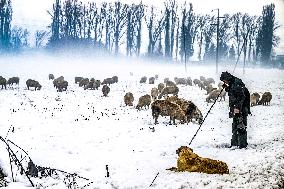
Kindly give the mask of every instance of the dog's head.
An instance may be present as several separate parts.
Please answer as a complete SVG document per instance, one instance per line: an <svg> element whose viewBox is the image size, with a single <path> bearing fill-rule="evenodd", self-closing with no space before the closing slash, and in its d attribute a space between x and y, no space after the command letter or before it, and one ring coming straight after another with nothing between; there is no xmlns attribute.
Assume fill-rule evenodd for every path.
<svg viewBox="0 0 284 189"><path fill-rule="evenodd" d="M179 147L176 151L176 155L177 153L180 157L180 153L182 152L186 152L185 151L193 153L193 149L190 148L186 146L183 146Z"/></svg>

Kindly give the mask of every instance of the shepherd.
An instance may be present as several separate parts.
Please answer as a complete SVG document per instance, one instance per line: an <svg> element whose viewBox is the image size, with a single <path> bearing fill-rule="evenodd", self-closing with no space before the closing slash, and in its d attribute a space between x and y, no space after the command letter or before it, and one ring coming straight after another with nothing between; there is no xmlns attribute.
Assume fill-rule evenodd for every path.
<svg viewBox="0 0 284 189"><path fill-rule="evenodd" d="M225 83L221 86L228 92L229 100L229 108L230 106L229 118L233 118L232 129L231 147L233 147L246 148L248 144L247 141L247 118L248 114L251 114L250 109L250 96L249 92L242 80L232 75L226 71L227 72L222 72L221 77L220 75L220 80L224 82Z"/></svg>

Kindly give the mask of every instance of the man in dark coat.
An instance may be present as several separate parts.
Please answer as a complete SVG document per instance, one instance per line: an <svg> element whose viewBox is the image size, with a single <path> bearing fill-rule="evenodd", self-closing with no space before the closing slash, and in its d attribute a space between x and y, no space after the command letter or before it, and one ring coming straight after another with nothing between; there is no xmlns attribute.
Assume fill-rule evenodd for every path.
<svg viewBox="0 0 284 189"><path fill-rule="evenodd" d="M250 115L250 96L249 92L242 80L234 76L227 72L222 72L220 79L220 80L224 82L223 87L228 93L229 99L229 105L230 109L229 116L231 118L233 118L232 128L232 132L231 147L233 146L237 146L240 148L246 148L247 146L247 133L246 129L247 125L247 117L249 113Z"/></svg>

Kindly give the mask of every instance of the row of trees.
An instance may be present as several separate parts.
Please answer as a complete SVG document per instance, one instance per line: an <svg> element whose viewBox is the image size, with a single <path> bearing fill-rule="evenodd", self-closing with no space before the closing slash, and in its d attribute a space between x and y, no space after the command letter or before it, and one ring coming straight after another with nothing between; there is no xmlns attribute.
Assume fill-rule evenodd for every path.
<svg viewBox="0 0 284 189"><path fill-rule="evenodd" d="M167 60L184 60L188 61L192 56L196 55L199 60L209 61L215 58L216 52L216 17L211 15L205 15L195 14L192 3L186 3L179 5L176 0L166 0L163 10L159 10L153 7L148 7L143 4L124 4L118 1L113 3L102 3L99 7L95 2L90 2L85 4L78 0L55 0L52 10L48 11L52 21L50 27L50 31L38 31L36 34L36 47L42 46L45 38L49 38L46 47L53 49L59 49L67 47L93 47L95 51L103 50L115 55L124 54L128 56L140 56L143 48L146 50L145 55L152 58L163 58ZM275 36L275 30L279 27L275 21L275 6L272 4L263 7L262 16L251 16L247 14L239 13L231 15L225 14L220 22L219 33L219 56L221 60L230 61L234 61L242 56L245 60L250 62L259 60L266 63L269 62L273 47L277 45L279 41L279 37ZM21 28L11 29L12 9L10 0L1 0L0 11L1 25L0 48L1 50L13 47L19 47L27 45L27 37L29 33Z"/></svg>

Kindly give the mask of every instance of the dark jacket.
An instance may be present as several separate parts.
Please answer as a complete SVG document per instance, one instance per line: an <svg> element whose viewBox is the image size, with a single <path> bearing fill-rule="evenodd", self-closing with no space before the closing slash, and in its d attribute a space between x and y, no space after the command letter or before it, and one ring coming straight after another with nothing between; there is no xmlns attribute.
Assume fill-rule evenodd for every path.
<svg viewBox="0 0 284 189"><path fill-rule="evenodd" d="M242 81L242 80L232 75L227 72L223 72L220 78L222 81L226 80L229 82L229 86L224 89L228 92L229 100L230 113L231 111L232 113L234 109L239 109L243 116L248 116L246 115L250 114L250 95L248 90L245 86L245 85Z"/></svg>

